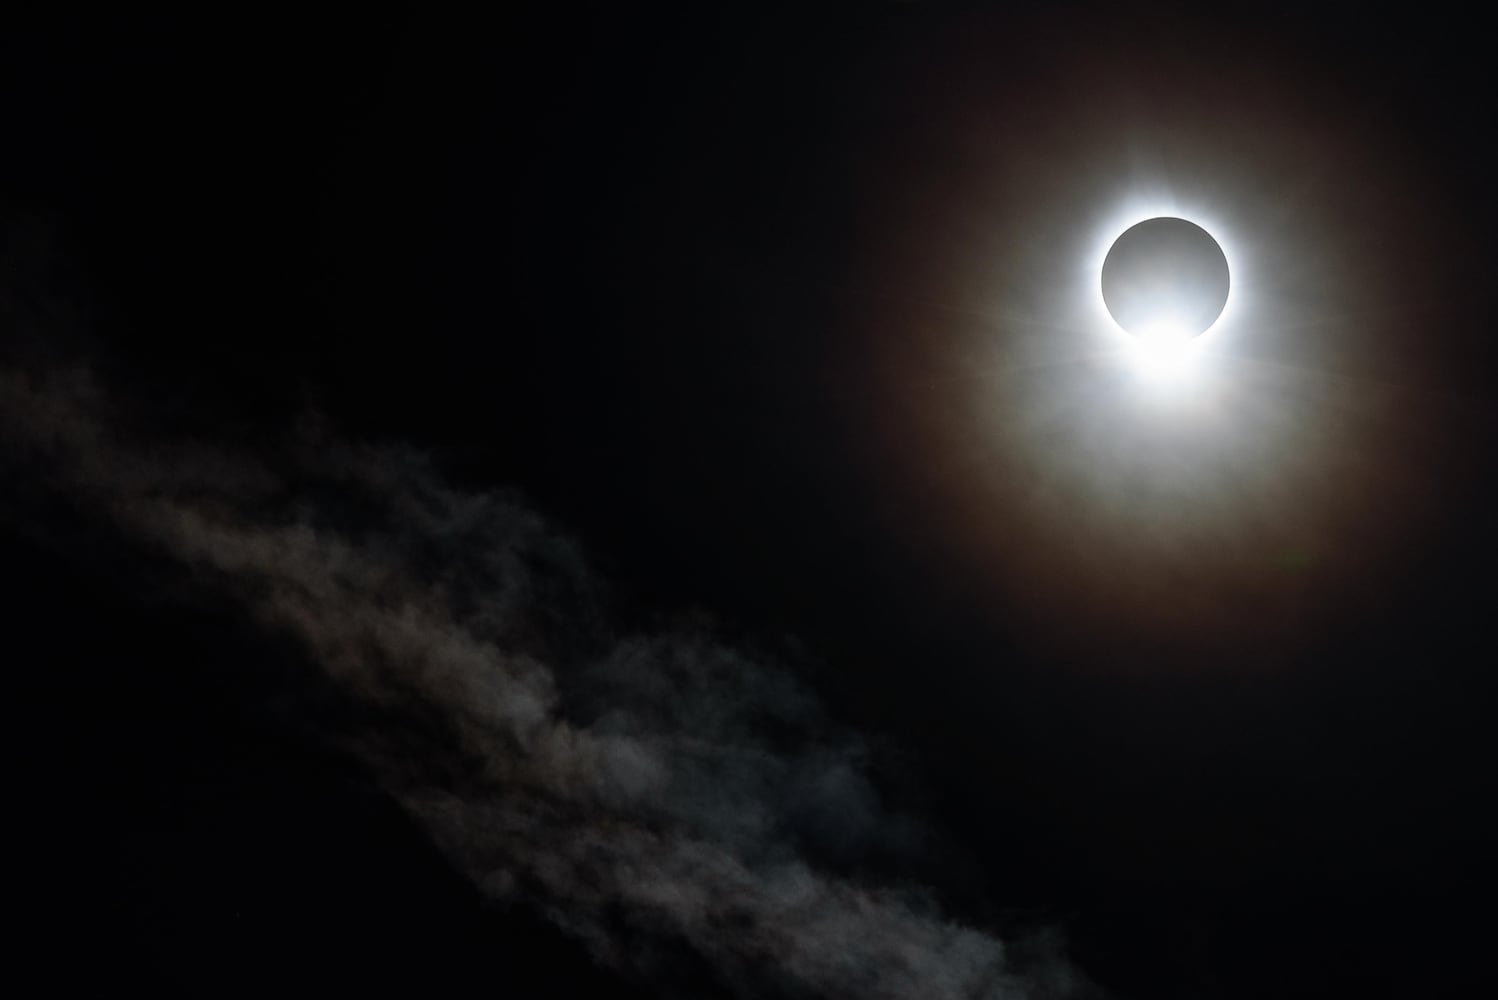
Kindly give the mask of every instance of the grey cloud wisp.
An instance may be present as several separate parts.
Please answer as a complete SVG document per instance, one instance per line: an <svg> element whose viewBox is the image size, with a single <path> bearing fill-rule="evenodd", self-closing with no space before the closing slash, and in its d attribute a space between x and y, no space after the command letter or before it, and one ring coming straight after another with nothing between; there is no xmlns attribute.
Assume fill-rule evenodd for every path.
<svg viewBox="0 0 1498 1000"><path fill-rule="evenodd" d="M1018 967L998 936L948 918L920 887L873 883L821 860L850 845L909 834L912 826L881 807L857 737L832 722L790 670L687 627L640 635L616 635L599 608L595 583L574 545L511 496L451 489L415 454L350 445L322 432L269 458L128 433L87 378L35 380L0 374L5 447L44 485L180 561L197 582L228 594L268 628L293 637L347 699L381 724L363 727L350 744L451 861L495 899L525 901L584 941L601 962L640 973L641 936L691 948L745 993L922 1000L1077 996L1092 993L1060 958Z"/></svg>

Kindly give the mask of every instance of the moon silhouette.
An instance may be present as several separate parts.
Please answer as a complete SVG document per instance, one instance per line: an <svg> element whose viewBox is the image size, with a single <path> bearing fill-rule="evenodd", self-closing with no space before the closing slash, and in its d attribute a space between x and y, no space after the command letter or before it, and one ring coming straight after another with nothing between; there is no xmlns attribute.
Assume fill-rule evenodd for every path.
<svg viewBox="0 0 1498 1000"><path fill-rule="evenodd" d="M1181 218L1159 217L1137 223L1118 237L1105 258L1101 274L1101 291L1107 310L1122 329L1137 336L1150 337L1163 331L1176 336L1195 337L1207 331L1223 312L1231 283L1226 256L1214 238L1201 227Z"/></svg>

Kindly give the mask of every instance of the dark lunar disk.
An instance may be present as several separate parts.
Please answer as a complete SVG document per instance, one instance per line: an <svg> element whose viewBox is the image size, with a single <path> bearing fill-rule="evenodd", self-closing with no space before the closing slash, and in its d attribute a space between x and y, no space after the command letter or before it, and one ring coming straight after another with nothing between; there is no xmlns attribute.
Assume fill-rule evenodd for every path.
<svg viewBox="0 0 1498 1000"><path fill-rule="evenodd" d="M1201 227L1180 218L1160 217L1141 222L1126 230L1111 247L1102 267L1101 284L1104 303L1116 322L1127 332L1142 336L1164 327L1194 337L1206 331L1219 317L1227 301L1230 281L1227 260L1219 244Z"/></svg>

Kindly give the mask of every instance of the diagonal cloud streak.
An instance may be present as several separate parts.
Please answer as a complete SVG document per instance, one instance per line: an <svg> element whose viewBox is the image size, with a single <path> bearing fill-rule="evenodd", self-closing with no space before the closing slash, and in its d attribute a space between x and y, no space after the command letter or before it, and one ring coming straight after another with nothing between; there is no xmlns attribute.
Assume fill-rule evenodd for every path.
<svg viewBox="0 0 1498 1000"><path fill-rule="evenodd" d="M0 374L0 412L11 458L40 489L112 520L119 529L164 551L191 571L193 581L232 596L269 629L294 637L364 720L346 739L451 861L494 899L533 904L610 965L648 975L648 940L692 949L740 993L919 1000L1093 996L1092 987L1059 956L1023 964L995 934L946 918L928 890L861 877L836 860L915 841L918 827L881 806L857 735L832 722L788 668L715 640L703 628L677 628L646 635L616 635L602 610L599 586L574 544L509 495L452 489L415 453L351 445L319 430L268 458L126 430L128 422L85 375L33 378L16 371Z"/></svg>

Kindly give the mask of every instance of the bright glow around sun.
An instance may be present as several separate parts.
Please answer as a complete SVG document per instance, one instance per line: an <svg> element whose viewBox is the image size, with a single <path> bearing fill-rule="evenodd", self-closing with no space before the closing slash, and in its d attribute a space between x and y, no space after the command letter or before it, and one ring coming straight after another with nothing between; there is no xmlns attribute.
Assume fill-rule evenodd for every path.
<svg viewBox="0 0 1498 1000"><path fill-rule="evenodd" d="M1078 290L1088 303L1092 324L1104 339L1116 349L1129 368L1155 382L1178 382L1185 376L1200 369L1217 346L1232 337L1238 323L1243 288L1249 276L1245 274L1246 262L1226 222L1201 205L1187 204L1169 195L1130 197L1122 206L1099 219L1081 272L1086 288ZM1124 330L1110 313L1103 296L1101 273L1109 252L1120 236L1140 222L1163 217L1180 218L1201 227L1217 242L1227 260L1231 277L1225 303L1218 318L1203 332L1195 337L1165 314L1137 335Z"/></svg>

